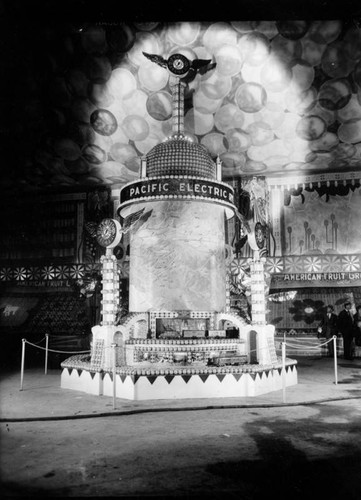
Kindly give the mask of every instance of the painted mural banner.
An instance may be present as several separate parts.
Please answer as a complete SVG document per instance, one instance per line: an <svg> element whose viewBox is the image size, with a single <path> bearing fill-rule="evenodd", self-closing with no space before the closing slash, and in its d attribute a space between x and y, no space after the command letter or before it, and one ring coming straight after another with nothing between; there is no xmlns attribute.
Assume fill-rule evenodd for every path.
<svg viewBox="0 0 361 500"><path fill-rule="evenodd" d="M244 220L242 221L239 233L236 237L236 248L242 248L246 240L251 250L259 252L260 257L268 254L268 244L267 246L269 227L269 197L266 179L264 176L254 176L250 179L248 178L241 182L238 199L238 209ZM246 239L242 238L246 235ZM243 239L243 244L241 242Z"/></svg>
<svg viewBox="0 0 361 500"><path fill-rule="evenodd" d="M359 223L361 216L361 187L343 184L339 186L323 186L305 189L301 188L285 193L283 211L283 255L319 255L324 254L339 255L356 254L361 253L361 227Z"/></svg>
<svg viewBox="0 0 361 500"><path fill-rule="evenodd" d="M307 272L305 273L297 273L275 274L272 276L271 283L271 288L291 288L298 287L296 288L309 287L328 287L361 286L361 272L333 272L323 273Z"/></svg>

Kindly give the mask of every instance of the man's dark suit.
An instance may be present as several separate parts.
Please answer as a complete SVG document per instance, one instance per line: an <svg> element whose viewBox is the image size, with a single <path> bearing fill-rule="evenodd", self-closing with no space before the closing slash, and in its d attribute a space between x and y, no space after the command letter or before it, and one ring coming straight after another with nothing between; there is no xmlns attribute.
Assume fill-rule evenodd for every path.
<svg viewBox="0 0 361 500"><path fill-rule="evenodd" d="M338 314L338 328L341 333L343 337L344 349L344 359L352 359L351 345L354 334L353 327L353 317L351 311L346 311L348 310L344 309Z"/></svg>
<svg viewBox="0 0 361 500"><path fill-rule="evenodd" d="M326 337L327 340L331 338L338 333L338 319L336 313L325 313L319 325L320 328L322 328L322 335ZM332 340L327 344L330 357L334 355L334 345Z"/></svg>

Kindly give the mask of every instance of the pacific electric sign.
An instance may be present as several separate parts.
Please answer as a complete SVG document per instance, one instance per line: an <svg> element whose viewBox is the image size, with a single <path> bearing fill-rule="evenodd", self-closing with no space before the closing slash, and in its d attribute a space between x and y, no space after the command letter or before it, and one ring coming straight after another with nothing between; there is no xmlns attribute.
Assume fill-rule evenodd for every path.
<svg viewBox="0 0 361 500"><path fill-rule="evenodd" d="M183 178L163 178L161 179L149 179L143 180L126 185L120 192L120 204L127 202L140 199L167 198L208 198L233 204L234 200L233 188L223 183L214 182L206 180Z"/></svg>

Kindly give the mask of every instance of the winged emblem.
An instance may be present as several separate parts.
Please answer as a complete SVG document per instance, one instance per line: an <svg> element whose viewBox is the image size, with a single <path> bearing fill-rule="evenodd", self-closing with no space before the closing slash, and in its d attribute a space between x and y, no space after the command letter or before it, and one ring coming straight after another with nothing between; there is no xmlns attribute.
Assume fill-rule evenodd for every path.
<svg viewBox="0 0 361 500"><path fill-rule="evenodd" d="M150 60L158 65L167 69L173 76L177 76L182 81L186 83L190 82L199 74L203 75L208 71L216 67L216 63L212 63L212 59L196 59L191 61L182 54L172 54L167 60L160 55L143 52L143 55Z"/></svg>
<svg viewBox="0 0 361 500"><path fill-rule="evenodd" d="M126 234L131 230L137 228L137 229L146 222L150 216L152 212L152 210L145 212L145 208L144 208L130 215L124 219L122 226L122 234ZM92 239L97 237L97 230L99 223L91 221L85 222L85 229Z"/></svg>
<svg viewBox="0 0 361 500"><path fill-rule="evenodd" d="M200 74L204 74L208 71L216 67L216 63L212 63L212 59L204 59L206 60L200 59L194 59L191 64L191 68L200 73Z"/></svg>
<svg viewBox="0 0 361 500"><path fill-rule="evenodd" d="M143 52L143 55L153 62L157 64L162 67L167 68L167 60L162 57L162 56L154 54L150 54L145 52Z"/></svg>
<svg viewBox="0 0 361 500"><path fill-rule="evenodd" d="M197 59L193 61L192 61L190 70L189 71L187 75L183 78L180 79L186 83L189 83L194 80L197 74L201 74L202 75L216 67L216 63L212 63L212 60L207 60Z"/></svg>
<svg viewBox="0 0 361 500"><path fill-rule="evenodd" d="M145 212L145 208L142 209L132 214L125 218L122 226L123 234L125 234L131 230L137 228L137 229L147 221L150 216L152 212L152 210Z"/></svg>

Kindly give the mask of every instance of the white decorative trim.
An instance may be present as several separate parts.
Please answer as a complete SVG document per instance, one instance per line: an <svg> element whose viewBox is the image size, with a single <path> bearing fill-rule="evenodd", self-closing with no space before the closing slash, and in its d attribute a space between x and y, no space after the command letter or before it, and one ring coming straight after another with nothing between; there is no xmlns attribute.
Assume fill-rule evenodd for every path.
<svg viewBox="0 0 361 500"><path fill-rule="evenodd" d="M174 178L175 179L195 179L199 181L212 182L223 185L226 187L233 189L233 188L229 183L217 180L216 178L204 177L195 176L189 175L167 175L159 176L156 175L152 176L148 176L140 180L144 181L156 179L157 180ZM129 182L122 187L122 189L126 187L130 186L133 184L139 183L139 179L135 179L137 180L131 181Z"/></svg>
<svg viewBox="0 0 361 500"><path fill-rule="evenodd" d="M158 201L162 201L170 199L173 200L184 200L200 202L211 203L217 204L225 207L231 209L233 215L234 211L235 205L231 203L215 198L204 197L192 195L153 195L155 196L141 197L135 199L123 202L119 207L121 207L120 211L121 211L128 207L137 203L151 202Z"/></svg>
<svg viewBox="0 0 361 500"><path fill-rule="evenodd" d="M298 188L300 185L304 187L309 184L311 188L313 184L318 183L330 181L359 181L361 184L361 171L356 171L352 172L338 172L318 174L298 176L289 176L277 177L271 178L267 177L267 181L268 185L271 189L275 189L278 187L282 187L284 189Z"/></svg>
<svg viewBox="0 0 361 500"><path fill-rule="evenodd" d="M95 373L92 377L90 372L84 369L74 369L64 368L61 375L61 388L80 391L90 394L109 396L114 396L114 387L116 397L131 400L186 399L239 397L253 397L259 395L281 390L284 380L287 387L296 385L298 381L296 362L292 360L286 360L286 374L282 374L282 362L253 370L251 368L245 369L216 368L210 369L203 373L195 373L191 370L175 370L169 379L166 374L155 374L147 373L137 374L135 369L116 371L115 387L112 381L113 376L111 372Z"/></svg>

